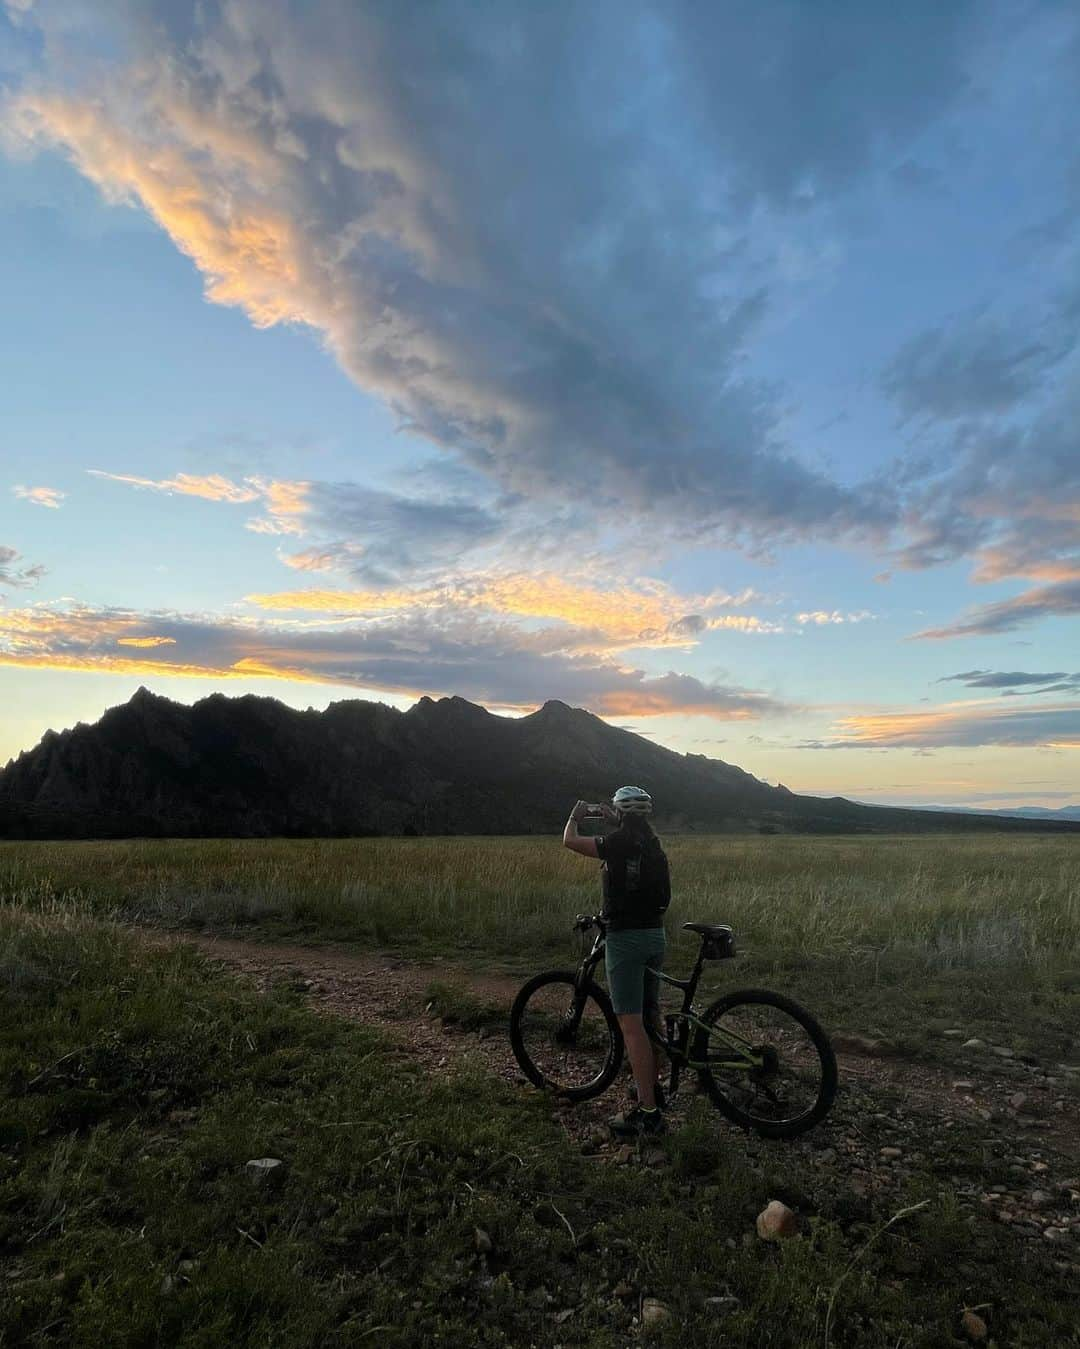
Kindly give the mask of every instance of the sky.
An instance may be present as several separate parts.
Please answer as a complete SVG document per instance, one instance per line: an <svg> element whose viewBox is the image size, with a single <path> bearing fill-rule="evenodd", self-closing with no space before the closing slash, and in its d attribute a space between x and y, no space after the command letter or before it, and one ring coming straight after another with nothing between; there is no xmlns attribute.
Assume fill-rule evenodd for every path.
<svg viewBox="0 0 1080 1349"><path fill-rule="evenodd" d="M556 697L682 751L722 758L792 790L902 804L1063 805L1080 800L1080 18L1071 3L695 0L498 0L0 0L0 762L148 687L176 699L258 692L304 708L358 696L406 708L420 696L459 695L514 716Z"/></svg>

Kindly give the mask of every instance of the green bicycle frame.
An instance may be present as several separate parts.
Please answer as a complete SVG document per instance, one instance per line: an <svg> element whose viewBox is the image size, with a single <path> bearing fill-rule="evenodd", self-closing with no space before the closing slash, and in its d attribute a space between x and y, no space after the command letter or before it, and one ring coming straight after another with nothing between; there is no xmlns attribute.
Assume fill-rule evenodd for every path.
<svg viewBox="0 0 1080 1349"><path fill-rule="evenodd" d="M686 1026L684 1044L689 1047L692 1027L702 1031L709 1037L720 1040L734 1053L732 1058L710 1058L703 1061L690 1058L688 1051L662 1035L654 1024L646 1022L646 1029L651 1041L665 1052L673 1065L699 1071L717 1068L749 1072L764 1068L763 1058L750 1043L737 1034L724 1028L710 1025L702 1020L692 1002L704 967L704 942L694 966L688 979L680 980L660 970L654 971L659 979L683 992L683 1004L679 1012L667 1015ZM594 971L603 958L606 942L606 930L601 926L590 951L580 965L576 982L579 989L592 980Z"/></svg>

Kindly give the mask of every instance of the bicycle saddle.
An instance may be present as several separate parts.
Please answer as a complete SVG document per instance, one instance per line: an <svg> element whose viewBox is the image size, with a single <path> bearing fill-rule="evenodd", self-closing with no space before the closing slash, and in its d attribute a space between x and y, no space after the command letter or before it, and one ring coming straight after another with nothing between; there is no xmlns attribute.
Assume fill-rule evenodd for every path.
<svg viewBox="0 0 1080 1349"><path fill-rule="evenodd" d="M687 930L695 931L708 938L717 939L733 935L733 930L730 925L722 924L710 924L691 922L685 922L681 926Z"/></svg>

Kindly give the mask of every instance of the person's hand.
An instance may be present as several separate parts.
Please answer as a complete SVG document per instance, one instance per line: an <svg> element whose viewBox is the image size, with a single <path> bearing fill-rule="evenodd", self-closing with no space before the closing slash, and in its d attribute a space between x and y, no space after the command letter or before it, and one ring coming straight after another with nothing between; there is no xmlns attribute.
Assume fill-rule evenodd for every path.
<svg viewBox="0 0 1080 1349"><path fill-rule="evenodd" d="M617 821L619 817L618 812L605 802L599 803L602 815L607 819L613 821Z"/></svg>
<svg viewBox="0 0 1080 1349"><path fill-rule="evenodd" d="M589 803L581 800L578 800L572 810L571 816L575 821L579 823L583 821L587 814L589 809Z"/></svg>

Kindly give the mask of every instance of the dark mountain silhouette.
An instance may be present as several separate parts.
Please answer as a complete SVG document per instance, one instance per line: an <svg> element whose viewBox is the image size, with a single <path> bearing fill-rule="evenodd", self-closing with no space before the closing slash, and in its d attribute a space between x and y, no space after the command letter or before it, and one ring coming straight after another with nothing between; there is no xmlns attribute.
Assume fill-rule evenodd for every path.
<svg viewBox="0 0 1080 1349"><path fill-rule="evenodd" d="M560 828L575 798L599 799L624 782L641 783L656 796L659 824L667 830L801 832L884 832L998 829L1080 829L1076 824L863 806L844 799L797 796L719 760L674 752L555 700L522 719L497 716L461 698L422 699L406 712L359 700L336 702L324 711L296 711L270 698L211 696L189 707L140 689L128 703L111 709L96 724L45 735L37 747L22 754L0 773L0 835L8 837L255 836L343 836L445 833L551 833Z"/></svg>

